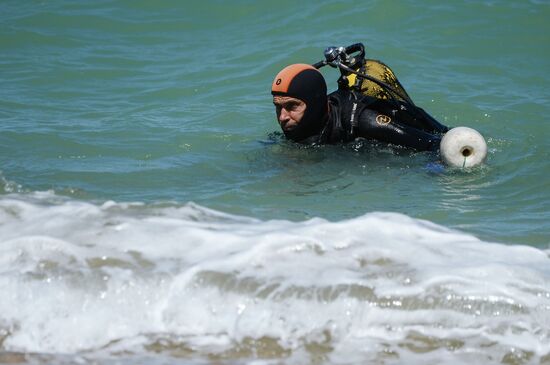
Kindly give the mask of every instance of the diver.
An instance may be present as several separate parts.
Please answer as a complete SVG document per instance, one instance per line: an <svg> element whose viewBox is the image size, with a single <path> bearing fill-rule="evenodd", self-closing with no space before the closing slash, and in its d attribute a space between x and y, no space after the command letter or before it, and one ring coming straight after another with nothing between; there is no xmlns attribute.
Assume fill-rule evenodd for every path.
<svg viewBox="0 0 550 365"><path fill-rule="evenodd" d="M314 65L304 64L293 64L286 67L276 75L271 87L278 122L285 136L292 141L304 144L333 144L350 142L362 138L410 148L420 151L438 151L441 138L449 129L413 103L389 67L379 61L364 58L364 48L361 42L347 47L330 47L325 50L325 60ZM323 76L317 68L328 65L339 69L341 73L337 90L327 96L327 85Z"/></svg>

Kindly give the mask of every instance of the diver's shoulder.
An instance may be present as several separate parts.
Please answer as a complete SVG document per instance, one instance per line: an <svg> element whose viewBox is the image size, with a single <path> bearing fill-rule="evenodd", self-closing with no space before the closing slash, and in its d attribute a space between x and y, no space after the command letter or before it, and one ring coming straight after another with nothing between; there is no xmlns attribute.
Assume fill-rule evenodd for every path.
<svg viewBox="0 0 550 365"><path fill-rule="evenodd" d="M328 94L328 99L333 98L337 99L344 98L349 98L349 96L351 93L351 91L350 90L342 89L336 89L336 90Z"/></svg>

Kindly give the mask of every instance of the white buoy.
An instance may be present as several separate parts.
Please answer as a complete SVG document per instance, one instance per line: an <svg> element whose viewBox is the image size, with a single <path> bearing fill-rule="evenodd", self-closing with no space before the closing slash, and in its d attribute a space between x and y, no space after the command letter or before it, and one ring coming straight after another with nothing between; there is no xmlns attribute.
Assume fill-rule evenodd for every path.
<svg viewBox="0 0 550 365"><path fill-rule="evenodd" d="M474 129L466 127L456 127L447 132L443 137L440 144L440 152L444 163L450 166L463 168L477 166L485 161L487 154L487 145L482 135Z"/></svg>

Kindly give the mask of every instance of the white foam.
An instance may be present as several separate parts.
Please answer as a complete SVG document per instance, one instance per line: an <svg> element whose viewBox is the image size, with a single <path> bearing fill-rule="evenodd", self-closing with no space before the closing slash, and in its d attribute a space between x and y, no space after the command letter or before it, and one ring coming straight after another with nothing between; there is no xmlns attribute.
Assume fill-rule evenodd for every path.
<svg viewBox="0 0 550 365"><path fill-rule="evenodd" d="M395 213L373 213L336 223L317 218L305 222L265 221L219 213L193 204L163 207L108 202L101 205L65 200L46 194L34 197L14 195L0 199L0 281L0 329L6 333L2 348L14 351L66 353L97 350L106 346L119 352L123 346L141 347L167 337L195 351L222 352L249 339L274 339L280 348L299 354L309 353L309 344L331 347L330 356L335 359L353 349L359 361L382 358L390 353L414 362L418 354L413 348L433 347L429 354L462 354L459 362L466 363L470 352L500 358L514 348L540 357L550 353L550 261L548 253L528 246L510 246L480 241L475 237ZM449 343L460 344L451 350Z"/></svg>

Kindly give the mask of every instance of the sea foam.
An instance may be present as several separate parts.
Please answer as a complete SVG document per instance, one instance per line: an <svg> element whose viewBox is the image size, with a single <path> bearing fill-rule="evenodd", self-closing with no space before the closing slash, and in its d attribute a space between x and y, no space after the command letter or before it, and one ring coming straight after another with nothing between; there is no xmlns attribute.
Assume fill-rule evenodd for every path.
<svg viewBox="0 0 550 365"><path fill-rule="evenodd" d="M548 359L550 348L550 261L548 252L527 246L485 242L467 234L395 213L369 213L353 219L333 222L318 218L300 222L281 220L264 221L217 212L192 203L153 205L108 202L99 204L64 199L49 193L5 196L0 200L0 347L5 351L64 354L71 353L167 352L187 356L191 354L272 359L282 358L299 363L314 358L326 359L332 363L356 363L368 361L406 361L410 363L447 359L459 364L500 359Z"/></svg>

